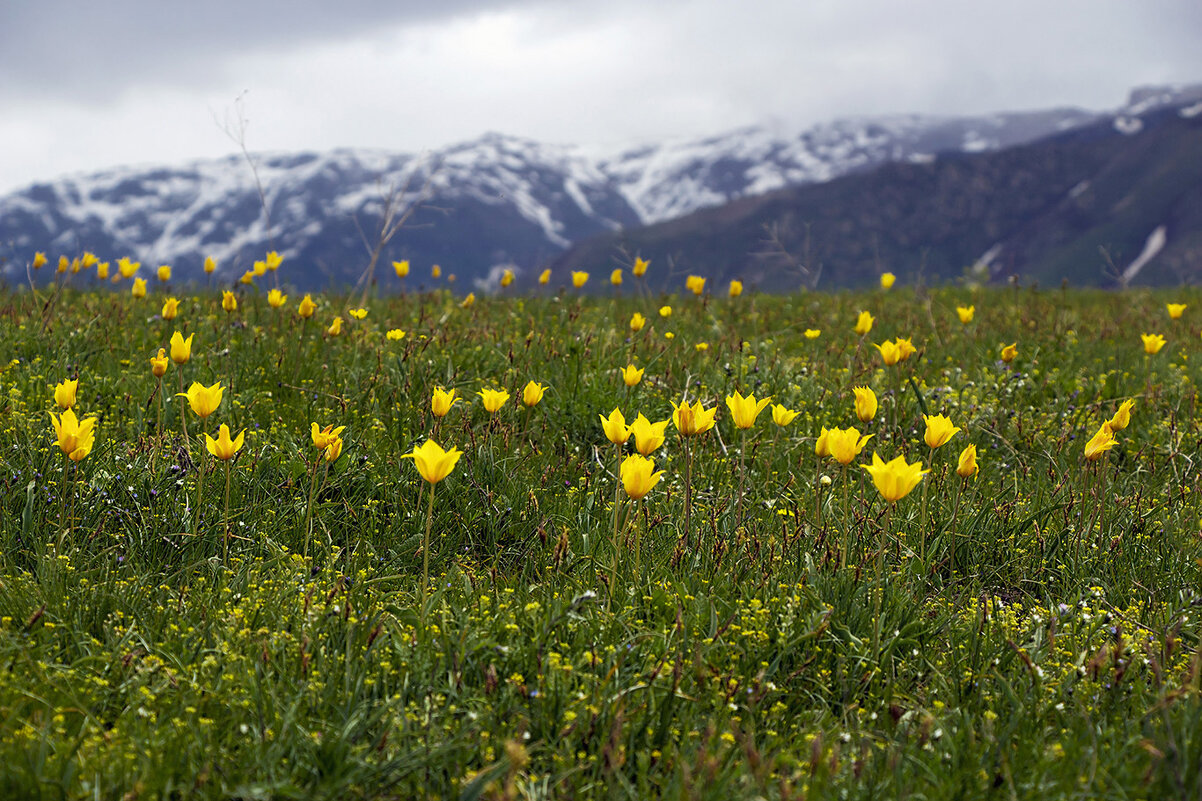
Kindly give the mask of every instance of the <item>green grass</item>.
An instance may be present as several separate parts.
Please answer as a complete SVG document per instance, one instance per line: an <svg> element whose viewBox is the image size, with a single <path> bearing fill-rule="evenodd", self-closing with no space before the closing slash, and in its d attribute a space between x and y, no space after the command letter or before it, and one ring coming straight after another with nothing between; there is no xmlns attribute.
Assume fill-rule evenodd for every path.
<svg viewBox="0 0 1202 801"><path fill-rule="evenodd" d="M1202 789L1197 367L1202 295L1011 290L938 290L925 297L899 286L890 293L724 298L482 298L468 309L444 293L374 301L364 322L347 319L339 338L322 334L342 302L324 297L308 324L250 293L227 315L216 292L183 299L177 321L158 319L160 299L65 292L47 312L29 293L3 295L0 505L0 796L16 798L1113 798L1197 796ZM684 528L684 457L674 428L655 457L664 478L639 505L624 503L616 560L613 543L616 456L597 419L613 408L662 420L685 391L719 408L717 427L694 441L692 529ZM428 399L439 384L465 396L439 424L436 440L465 454L434 496L426 625L422 628L422 543L428 493L407 454L436 430ZM190 451L181 435L177 368L167 371L161 396L147 360L177 329L197 336L183 380L227 385L220 409L204 424L189 414ZM74 470L56 446L49 420L55 383L79 375L79 414L98 416L97 446ZM223 564L225 470L208 461L198 524L192 523L204 432L224 422L247 439L231 471L229 561ZM874 450L934 467L921 486L889 510L862 468ZM765 410L743 443L722 400L733 390L770 396L801 414L781 429ZM314 459L310 423L346 425L342 458L317 467L310 558L302 557ZM848 470L813 452L820 428L855 425L874 437ZM1083 445L1128 397L1137 400L1130 425L1104 460L1086 463ZM963 430L933 455L923 442L922 412L947 414ZM920 352L896 367L883 367L871 342L910 335ZM870 424L855 420L851 388L874 387L881 409ZM491 420L475 391L503 387L515 397ZM967 481L955 475L956 455L975 443L981 472ZM528 379L551 387L529 413L517 402ZM647 368L642 384L627 390L617 370L630 362ZM1146 358L1138 333L1163 332L1169 346ZM861 308L877 316L864 341L850 331ZM1168 320L1166 299L1191 303L1184 320ZM972 302L976 320L961 326L953 307ZM738 524L739 463L746 469L742 526ZM1003 365L999 346L1018 341L1018 359ZM637 309L649 325L632 336L626 322Z"/></svg>

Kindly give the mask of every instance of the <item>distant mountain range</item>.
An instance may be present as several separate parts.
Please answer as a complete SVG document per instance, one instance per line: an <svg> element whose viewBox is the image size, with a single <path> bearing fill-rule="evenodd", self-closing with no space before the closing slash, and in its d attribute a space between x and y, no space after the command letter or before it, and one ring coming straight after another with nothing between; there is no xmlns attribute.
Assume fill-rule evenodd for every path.
<svg viewBox="0 0 1202 801"><path fill-rule="evenodd" d="M797 286L803 269L822 270L819 286L846 286L870 279L879 267L905 273L923 268L933 281L980 261L994 277L1012 271L1098 283L1096 242L1110 246L1118 270L1131 267L1133 241L1148 245L1151 254L1134 272L1138 279L1202 270L1189 248L1198 213L1196 159L1202 86L1136 90L1125 107L1106 113L1067 109L958 118L903 116L842 120L788 134L756 126L702 139L660 143L611 155L494 134L422 155L357 150L253 156L271 215L268 227L251 170L239 156L156 168L120 168L58 179L0 197L0 276L19 284L34 250L73 255L87 249L107 259L127 255L148 265L173 264L178 280L198 279L205 256L217 258L219 280L232 282L269 248L285 255L285 281L303 290L348 285L360 277L376 240L387 196L417 209L384 248L376 277L384 289L398 285L387 262L408 258L414 263L409 285L431 284L429 265L439 264L464 287L489 289L506 266L515 266L528 282L545 265L606 270L637 251L654 262L653 276L689 269L718 279L742 273L769 290ZM1121 234L1110 231L1109 205L1125 201L1137 208L1122 215ZM1065 229L1095 231L1094 239L1068 236Z"/></svg>

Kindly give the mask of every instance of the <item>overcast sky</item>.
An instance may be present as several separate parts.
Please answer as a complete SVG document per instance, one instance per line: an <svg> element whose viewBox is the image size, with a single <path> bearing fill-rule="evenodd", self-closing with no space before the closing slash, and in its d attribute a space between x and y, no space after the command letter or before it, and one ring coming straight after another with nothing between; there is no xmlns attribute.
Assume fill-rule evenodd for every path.
<svg viewBox="0 0 1202 801"><path fill-rule="evenodd" d="M292 0L288 2L127 0L0 0L0 192L68 172L223 155L237 148L221 130L239 95L248 124L245 139L251 150L319 150L337 147L366 147L418 152L493 131L606 148L662 137L704 135L763 120L794 127L842 116L905 112L954 114L1073 105L1091 108L1117 107L1136 84L1202 82L1202 3L1197 0L930 0L642 0Z"/></svg>

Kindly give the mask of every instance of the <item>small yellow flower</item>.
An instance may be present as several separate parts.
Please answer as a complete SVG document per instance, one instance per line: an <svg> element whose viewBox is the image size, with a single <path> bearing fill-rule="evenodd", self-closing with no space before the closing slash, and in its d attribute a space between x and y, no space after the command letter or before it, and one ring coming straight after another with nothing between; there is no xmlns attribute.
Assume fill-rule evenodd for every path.
<svg viewBox="0 0 1202 801"><path fill-rule="evenodd" d="M705 286L706 278L695 275L691 275L686 278L686 289L698 297L703 294Z"/></svg>
<svg viewBox="0 0 1202 801"><path fill-rule="evenodd" d="M670 318L672 314L672 307L669 305L661 306L658 312L661 318Z"/></svg>
<svg viewBox="0 0 1202 801"><path fill-rule="evenodd" d="M236 438L231 439L230 431L227 425L223 423L219 428L219 436L215 439L205 432L206 448L210 454L223 461L231 460L242 448L244 441L244 430L239 433Z"/></svg>
<svg viewBox="0 0 1202 801"><path fill-rule="evenodd" d="M310 432L313 446L319 450L323 450L329 446L335 439L340 437L341 433L345 430L345 426L334 427L333 423L322 428L316 422L312 422Z"/></svg>
<svg viewBox="0 0 1202 801"><path fill-rule="evenodd" d="M283 258L277 251L271 251L266 254L265 260L266 268L270 271L276 271L282 265Z"/></svg>
<svg viewBox="0 0 1202 801"><path fill-rule="evenodd" d="M54 389L53 396L56 403L60 409L66 410L76 405L77 399L78 379L70 379L57 384Z"/></svg>
<svg viewBox="0 0 1202 801"><path fill-rule="evenodd" d="M741 296L744 290L744 284L739 280L731 280L728 290L729 297L734 298Z"/></svg>
<svg viewBox="0 0 1202 801"><path fill-rule="evenodd" d="M855 398L855 411L858 419L862 422L868 422L874 418L878 409L878 401L872 389L867 387L854 387L853 390Z"/></svg>
<svg viewBox="0 0 1202 801"><path fill-rule="evenodd" d="M337 460L342 453L344 442L341 437L335 437L323 451L325 462L331 463Z"/></svg>
<svg viewBox="0 0 1202 801"><path fill-rule="evenodd" d="M551 272L550 268L546 268L540 273L538 281L540 285L545 285L549 284L551 277Z"/></svg>
<svg viewBox="0 0 1202 801"><path fill-rule="evenodd" d="M420 446L415 448L413 452L403 455L402 458L412 458L420 474L424 480L432 484L436 484L446 478L454 468L463 453L453 446L450 450L445 450L432 440L428 440Z"/></svg>
<svg viewBox="0 0 1202 801"><path fill-rule="evenodd" d="M798 416L799 412L791 410L780 403L772 405L772 418L775 424L782 427L787 426Z"/></svg>
<svg viewBox="0 0 1202 801"><path fill-rule="evenodd" d="M883 290L887 290L891 289L895 282L896 276L890 272L886 272L880 275L880 286Z"/></svg>
<svg viewBox="0 0 1202 801"><path fill-rule="evenodd" d="M1166 306L1170 318L1176 320L1181 318L1188 305L1184 304L1168 303Z"/></svg>
<svg viewBox="0 0 1202 801"><path fill-rule="evenodd" d="M41 269L47 262L47 258L45 252L36 252L32 262L33 269Z"/></svg>
<svg viewBox="0 0 1202 801"><path fill-rule="evenodd" d="M962 306L957 306L956 311L959 319L962 324L967 324L972 322L975 314L975 306L971 305L966 307Z"/></svg>
<svg viewBox="0 0 1202 801"><path fill-rule="evenodd" d="M188 362L191 356L192 342L195 334L189 334L186 339L178 332L174 332L170 340L170 352L171 360L177 365L182 365Z"/></svg>
<svg viewBox="0 0 1202 801"><path fill-rule="evenodd" d="M771 403L771 398L764 398L757 401L751 392L745 398L736 391L731 395L726 397L726 403L731 412L733 420L737 428L746 430L753 426L758 414Z"/></svg>
<svg viewBox="0 0 1202 801"><path fill-rule="evenodd" d="M329 336L336 336L340 335L342 330L343 318L340 316L335 316L326 331Z"/></svg>
<svg viewBox="0 0 1202 801"><path fill-rule="evenodd" d="M611 412L609 416L599 415L604 433L606 437L610 442L620 445L624 443L630 436L630 432L625 420L624 416L620 410L615 407Z"/></svg>
<svg viewBox="0 0 1202 801"><path fill-rule="evenodd" d="M86 250L81 259L81 266L85 269L90 268L98 262L98 257L93 253Z"/></svg>
<svg viewBox="0 0 1202 801"><path fill-rule="evenodd" d="M527 407L532 407L537 405L542 399L547 388L540 383L530 380L523 389L522 400L523 405Z"/></svg>
<svg viewBox="0 0 1202 801"><path fill-rule="evenodd" d="M468 308L472 306L476 300L475 296L473 292L469 292L464 298L460 304L461 308Z"/></svg>
<svg viewBox="0 0 1202 801"><path fill-rule="evenodd" d="M903 456L899 456L887 463L882 460L876 452L874 452L871 465L863 465L864 469L869 472L878 491L887 502L894 503L903 498L915 488L929 470L922 470L922 462L908 464Z"/></svg>
<svg viewBox="0 0 1202 801"><path fill-rule="evenodd" d="M405 331L398 329L390 329L386 334L386 338L390 341L399 341L403 339L405 335Z"/></svg>
<svg viewBox="0 0 1202 801"><path fill-rule="evenodd" d="M193 412L202 419L207 418L220 406L224 390L219 381L209 387L205 387L198 382L193 382L187 392L177 393L178 396L186 397Z"/></svg>
<svg viewBox="0 0 1202 801"><path fill-rule="evenodd" d="M657 422L652 422L640 412L634 422L629 425L629 432L634 435L636 450L644 456L649 456L663 444L667 427L671 420L667 419Z"/></svg>
<svg viewBox="0 0 1202 801"><path fill-rule="evenodd" d="M221 305L224 311L231 313L237 310L238 306L237 298L234 292L227 290L223 290L222 301Z"/></svg>
<svg viewBox="0 0 1202 801"><path fill-rule="evenodd" d="M632 333L636 333L642 330L646 323L646 319L640 312L634 312L630 320L629 325L630 330Z"/></svg>
<svg viewBox="0 0 1202 801"><path fill-rule="evenodd" d="M147 293L147 286L146 279L136 278L131 289L131 293L134 298L140 299L145 297Z"/></svg>
<svg viewBox="0 0 1202 801"><path fill-rule="evenodd" d="M478 391L483 400L483 406L490 414L495 413L503 407L510 397L509 393L505 390L498 390L488 388Z"/></svg>
<svg viewBox="0 0 1202 801"><path fill-rule="evenodd" d="M835 428L826 433L826 446L829 451L830 456L843 465L850 464L859 454L867 443L874 435L861 436L857 428L852 427L845 429Z"/></svg>
<svg viewBox="0 0 1202 801"><path fill-rule="evenodd" d="M97 279L103 281L109 279L110 271L110 263L106 261L98 263L96 268L97 270Z"/></svg>
<svg viewBox="0 0 1202 801"><path fill-rule="evenodd" d="M820 434L817 438L815 444L815 453L817 457L824 458L831 455L829 445L829 436L830 432L824 425L821 429Z"/></svg>
<svg viewBox="0 0 1202 801"><path fill-rule="evenodd" d="M1012 362L1017 357L1017 343L1013 343L1009 345L1004 345L1001 349L1000 356L1003 362L1008 363Z"/></svg>
<svg viewBox="0 0 1202 801"><path fill-rule="evenodd" d="M623 279L622 270L618 268L612 271L610 277L610 284L616 287L621 286Z"/></svg>
<svg viewBox="0 0 1202 801"><path fill-rule="evenodd" d="M71 265L71 261L66 255L61 255L56 268L56 272L60 274L67 272Z"/></svg>
<svg viewBox="0 0 1202 801"><path fill-rule="evenodd" d="M168 321L174 320L178 316L179 300L174 298L168 298L164 303L160 313L163 320Z"/></svg>
<svg viewBox="0 0 1202 801"><path fill-rule="evenodd" d="M515 280L515 274L512 268L504 268L500 281L500 286L503 288L509 287Z"/></svg>
<svg viewBox="0 0 1202 801"><path fill-rule="evenodd" d="M129 279L133 277L140 268L140 262L133 262L127 257L121 257L118 261L118 268L120 276L124 279Z"/></svg>
<svg viewBox="0 0 1202 801"><path fill-rule="evenodd" d="M150 361L152 369L152 374L157 378L161 378L166 372L170 361L166 354L165 348L159 348L157 355L150 357Z"/></svg>
<svg viewBox="0 0 1202 801"><path fill-rule="evenodd" d="M923 415L926 425L924 440L930 448L937 448L947 443L961 429L953 424L949 418L943 415Z"/></svg>
<svg viewBox="0 0 1202 801"><path fill-rule="evenodd" d="M316 309L316 304L313 300L310 294L306 293L300 302L298 308L298 316L306 320L312 317Z"/></svg>
<svg viewBox="0 0 1202 801"><path fill-rule="evenodd" d="M714 427L717 410L717 406L706 411L701 400L697 400L692 406L683 401L678 405L673 403L674 410L672 419L674 425L682 436L692 436L702 434Z"/></svg>
<svg viewBox="0 0 1202 801"><path fill-rule="evenodd" d="M432 413L439 418L444 417L459 399L456 395L456 390L453 389L448 392L440 387L436 387L432 394L431 407Z"/></svg>
<svg viewBox="0 0 1202 801"><path fill-rule="evenodd" d="M217 265L215 259L210 256L205 259L203 266L203 269L206 274L212 274L215 270Z"/></svg>
<svg viewBox="0 0 1202 801"><path fill-rule="evenodd" d="M348 309L348 314L353 318L357 320L364 320L369 311L365 308Z"/></svg>
<svg viewBox="0 0 1202 801"><path fill-rule="evenodd" d="M633 500L639 500L646 496L660 480L664 471L654 472L654 461L640 454L632 454L623 461L620 470L621 477L626 494Z"/></svg>
<svg viewBox="0 0 1202 801"><path fill-rule="evenodd" d="M640 383L644 374L645 369L636 368L633 364L629 364L621 370L624 383L628 387L633 387Z"/></svg>
<svg viewBox="0 0 1202 801"><path fill-rule="evenodd" d="M897 343L893 341L888 340L879 344L874 343L874 347L876 347L880 353L883 361L886 366L892 366L898 363L901 359L901 350Z"/></svg>
<svg viewBox="0 0 1202 801"><path fill-rule="evenodd" d="M582 271L572 271L571 275L573 286L578 289L583 287L587 282L589 278L589 273Z"/></svg>
<svg viewBox="0 0 1202 801"><path fill-rule="evenodd" d="M157 277L160 282L170 282L172 275L172 267L169 265L160 265L157 270Z"/></svg>
<svg viewBox="0 0 1202 801"><path fill-rule="evenodd" d="M273 308L280 308L285 305L288 299L278 288L269 290L267 298L269 306Z"/></svg>
<svg viewBox="0 0 1202 801"><path fill-rule="evenodd" d="M1135 400L1129 399L1123 402L1108 423L1109 428L1115 432L1123 430L1130 424L1130 419L1131 411L1135 404Z"/></svg>
<svg viewBox="0 0 1202 801"><path fill-rule="evenodd" d="M643 277L648 269L650 262L639 257L636 257L632 270L633 275L637 277Z"/></svg>
<svg viewBox="0 0 1202 801"><path fill-rule="evenodd" d="M1084 450L1084 457L1090 461L1095 461L1101 458L1105 453L1116 445L1116 440L1108 422L1104 422L1096 433L1087 443Z"/></svg>
<svg viewBox="0 0 1202 801"><path fill-rule="evenodd" d="M862 336L867 334L871 331L875 318L866 310L860 312L854 329L855 333Z"/></svg>
<svg viewBox="0 0 1202 801"><path fill-rule="evenodd" d="M239 277L239 283L249 286L254 284L255 273L251 271L246 271Z"/></svg>
<svg viewBox="0 0 1202 801"><path fill-rule="evenodd" d="M442 272L440 265L434 264L431 269L431 278L436 279L441 278Z"/></svg>
<svg viewBox="0 0 1202 801"><path fill-rule="evenodd" d="M962 450L959 456L956 472L961 478L968 478L974 475L979 471L979 467L977 463L977 453L975 444L970 444Z"/></svg>
<svg viewBox="0 0 1202 801"><path fill-rule="evenodd" d="M806 329L804 332L804 338L812 340L818 338L821 334L821 329Z"/></svg>
<svg viewBox="0 0 1202 801"><path fill-rule="evenodd" d="M1141 334L1141 338L1145 353L1149 355L1157 354L1164 346L1166 342L1165 338L1159 334Z"/></svg>
<svg viewBox="0 0 1202 801"><path fill-rule="evenodd" d="M410 264L408 260L404 260L402 261L393 261L392 265L397 278L402 279L408 276L410 269Z"/></svg>
<svg viewBox="0 0 1202 801"><path fill-rule="evenodd" d="M265 260L255 260L253 263L250 273L253 277L262 277L267 271L267 266Z"/></svg>
<svg viewBox="0 0 1202 801"><path fill-rule="evenodd" d="M96 419L92 417L79 421L72 409L66 409L60 419L51 412L52 423L56 437L56 443L67 457L72 461L79 462L89 454L94 444Z"/></svg>

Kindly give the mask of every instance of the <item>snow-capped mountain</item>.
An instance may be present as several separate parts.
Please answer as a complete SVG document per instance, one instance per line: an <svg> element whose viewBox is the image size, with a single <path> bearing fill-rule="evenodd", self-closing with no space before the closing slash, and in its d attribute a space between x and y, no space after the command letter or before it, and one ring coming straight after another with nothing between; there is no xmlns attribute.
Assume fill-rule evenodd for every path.
<svg viewBox="0 0 1202 801"><path fill-rule="evenodd" d="M505 263L528 269L550 261L573 243L599 233L657 222L786 186L823 181L890 162L926 162L940 153L993 151L1113 117L1115 129L1137 131L1141 115L1172 105L1189 114L1202 99L1202 87L1138 89L1123 108L1103 114L1072 109L960 118L897 116L842 120L787 134L766 126L738 129L718 136L659 143L601 156L581 147L551 145L495 133L422 155L356 150L293 154L260 154L253 157L270 216L264 215L254 173L240 156L153 168L118 168L41 183L0 198L0 258L5 278L20 281L34 250L73 255L88 249L107 259L127 255L148 264L173 264L180 279L195 278L206 255L218 259L220 279L233 280L270 248L286 257L289 281L302 288L354 281L366 265L389 195L417 209L383 251L384 261L409 258L419 265L438 263L463 278L485 283ZM391 269L376 273L387 284Z"/></svg>

